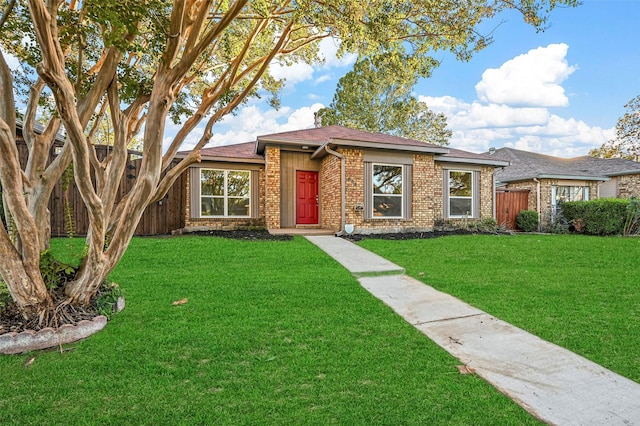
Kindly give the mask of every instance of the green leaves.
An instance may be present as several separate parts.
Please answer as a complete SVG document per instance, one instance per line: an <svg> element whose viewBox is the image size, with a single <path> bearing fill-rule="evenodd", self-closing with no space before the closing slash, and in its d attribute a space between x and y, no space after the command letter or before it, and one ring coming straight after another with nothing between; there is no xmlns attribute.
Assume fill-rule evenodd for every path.
<svg viewBox="0 0 640 426"><path fill-rule="evenodd" d="M591 150L588 154L594 157L607 158L622 158L637 161L640 159L640 95L632 99L625 105L626 111L624 115L620 117L616 126L616 138L605 143L599 148Z"/></svg>
<svg viewBox="0 0 640 426"><path fill-rule="evenodd" d="M319 111L323 126L335 124L368 131L386 133L446 146L452 132L446 128L446 116L432 112L425 103L419 101L410 94L419 76L427 76L437 63L433 58L418 59L400 52L388 54L359 60L352 71L340 79L334 98L330 106Z"/></svg>

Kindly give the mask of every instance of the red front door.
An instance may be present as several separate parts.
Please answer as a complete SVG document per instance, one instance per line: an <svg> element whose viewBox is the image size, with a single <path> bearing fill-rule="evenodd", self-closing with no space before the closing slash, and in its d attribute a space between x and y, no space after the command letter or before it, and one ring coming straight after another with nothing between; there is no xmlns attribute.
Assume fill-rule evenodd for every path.
<svg viewBox="0 0 640 426"><path fill-rule="evenodd" d="M316 225L319 223L318 218L318 172L304 171L296 171L296 188L297 193L296 198L296 224L303 225Z"/></svg>

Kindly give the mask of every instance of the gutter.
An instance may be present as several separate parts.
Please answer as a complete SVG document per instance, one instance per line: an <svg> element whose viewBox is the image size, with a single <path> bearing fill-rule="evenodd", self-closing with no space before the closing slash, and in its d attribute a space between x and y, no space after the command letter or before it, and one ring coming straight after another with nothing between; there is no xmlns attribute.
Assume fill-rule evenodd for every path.
<svg viewBox="0 0 640 426"><path fill-rule="evenodd" d="M323 149L326 152L340 159L341 165L341 225L340 229L336 234L336 236L341 236L345 233L346 213L346 171L345 156L329 148L329 143L327 142L321 147L313 154L312 158Z"/></svg>

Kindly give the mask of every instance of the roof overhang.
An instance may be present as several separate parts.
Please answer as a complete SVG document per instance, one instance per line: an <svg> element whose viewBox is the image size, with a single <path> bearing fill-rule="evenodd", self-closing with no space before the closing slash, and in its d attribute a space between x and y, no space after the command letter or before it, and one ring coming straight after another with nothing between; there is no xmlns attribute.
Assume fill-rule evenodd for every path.
<svg viewBox="0 0 640 426"><path fill-rule="evenodd" d="M611 178L604 176L591 176L569 175L560 175L546 174L542 174L536 177L539 179L554 179L575 180L598 181L609 181Z"/></svg>
<svg viewBox="0 0 640 426"><path fill-rule="evenodd" d="M499 160L479 159L460 157L443 155L439 156L435 156L435 160L441 162L459 163L481 165L485 165L497 167L506 167L510 165L509 161Z"/></svg>
<svg viewBox="0 0 640 426"><path fill-rule="evenodd" d="M319 142L314 141L302 140L295 140L289 139L285 140L274 138L268 138L258 137L256 141L256 153L260 155L264 155L265 147L268 145L274 145L285 146L300 149L310 152L323 144ZM307 149L303 149L306 145Z"/></svg>
<svg viewBox="0 0 640 426"><path fill-rule="evenodd" d="M265 164L264 159L258 159L260 158L255 159L251 158L251 159L246 158L234 157L210 156L201 156L201 162L220 162L235 163L258 164Z"/></svg>
<svg viewBox="0 0 640 426"><path fill-rule="evenodd" d="M329 144L335 147L349 147L388 150L406 152L440 154L445 154L449 152L449 148L426 145L425 146L415 145L405 145L389 143L355 140L351 139L329 138L328 141L321 142L304 140L296 140L290 139L284 140L276 138L268 138L258 137L256 144L256 153L263 154L264 150L267 145L276 145L290 147L300 149L304 147L318 151L319 148Z"/></svg>
<svg viewBox="0 0 640 426"><path fill-rule="evenodd" d="M349 139L331 138L329 142L332 144L339 146L344 146L364 148L379 149L399 151L441 154L445 154L449 152L449 148L427 145L423 146L417 145L403 145L390 143L376 142L353 140Z"/></svg>
<svg viewBox="0 0 640 426"><path fill-rule="evenodd" d="M640 174L640 170L627 170L625 171L615 172L611 173L607 173L607 176L612 177L627 175Z"/></svg>
<svg viewBox="0 0 640 426"><path fill-rule="evenodd" d="M507 183L514 182L525 181L537 179L544 179L567 180L597 181L608 181L611 179L609 177L601 176L587 176L565 175L543 174L532 176L521 176L513 178L501 179L498 181Z"/></svg>

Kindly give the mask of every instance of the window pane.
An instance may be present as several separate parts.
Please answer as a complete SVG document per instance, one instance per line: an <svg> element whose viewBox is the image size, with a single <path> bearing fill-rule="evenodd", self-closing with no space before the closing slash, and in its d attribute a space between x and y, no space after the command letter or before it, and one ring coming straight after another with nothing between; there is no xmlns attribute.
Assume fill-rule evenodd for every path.
<svg viewBox="0 0 640 426"><path fill-rule="evenodd" d="M374 194L402 194L402 166L373 165L373 190Z"/></svg>
<svg viewBox="0 0 640 426"><path fill-rule="evenodd" d="M216 195L220 196L224 195L224 171L206 170L201 170L201 195Z"/></svg>
<svg viewBox="0 0 640 426"><path fill-rule="evenodd" d="M449 171L449 196L459 196L472 197L472 172Z"/></svg>
<svg viewBox="0 0 640 426"><path fill-rule="evenodd" d="M228 171L228 196L248 196L250 191L250 173L247 171Z"/></svg>
<svg viewBox="0 0 640 426"><path fill-rule="evenodd" d="M381 196L375 195L373 198L373 216L378 217L401 217L402 213L402 196Z"/></svg>
<svg viewBox="0 0 640 426"><path fill-rule="evenodd" d="M563 202L572 201L587 201L589 198L589 192L588 187L584 186L555 186L555 205L558 206Z"/></svg>
<svg viewBox="0 0 640 426"><path fill-rule="evenodd" d="M472 200L465 198L450 198L450 213L449 211L450 216L470 216L472 213Z"/></svg>
<svg viewBox="0 0 640 426"><path fill-rule="evenodd" d="M228 198L228 216L249 216L249 209L250 205L249 198Z"/></svg>
<svg viewBox="0 0 640 426"><path fill-rule="evenodd" d="M201 216L224 216L224 198L215 198L207 197L202 199L201 206Z"/></svg>

